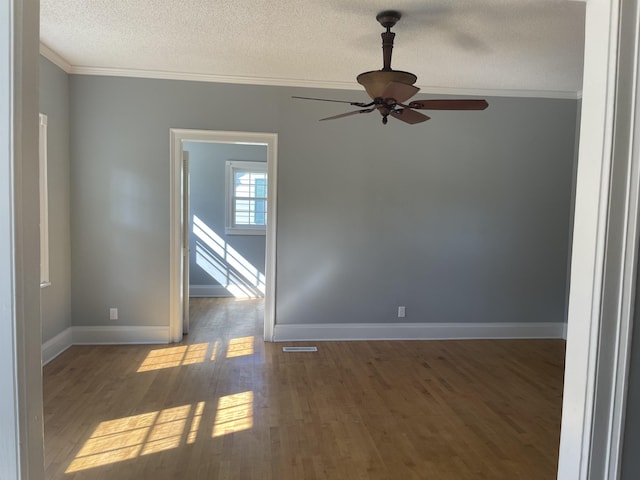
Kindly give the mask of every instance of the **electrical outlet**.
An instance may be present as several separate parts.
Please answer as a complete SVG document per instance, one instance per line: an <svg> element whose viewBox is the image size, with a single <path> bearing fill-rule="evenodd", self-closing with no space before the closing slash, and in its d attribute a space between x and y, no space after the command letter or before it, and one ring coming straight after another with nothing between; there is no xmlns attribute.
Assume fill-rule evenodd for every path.
<svg viewBox="0 0 640 480"><path fill-rule="evenodd" d="M399 306L398 309L398 318L405 318L405 306Z"/></svg>
<svg viewBox="0 0 640 480"><path fill-rule="evenodd" d="M110 308L109 311L109 316L110 320L118 320L118 309L116 308Z"/></svg>

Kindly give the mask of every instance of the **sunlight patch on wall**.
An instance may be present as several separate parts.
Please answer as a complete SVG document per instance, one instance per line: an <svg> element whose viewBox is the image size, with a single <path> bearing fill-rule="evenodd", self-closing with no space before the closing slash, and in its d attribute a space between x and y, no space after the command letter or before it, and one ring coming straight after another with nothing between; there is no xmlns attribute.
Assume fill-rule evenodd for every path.
<svg viewBox="0 0 640 480"><path fill-rule="evenodd" d="M109 201L110 216L112 220L119 223L133 231L143 231L147 232L153 229L150 220L151 216L150 213L152 205L149 182L139 175L127 170L113 169L110 176L110 184Z"/></svg>
<svg viewBox="0 0 640 480"><path fill-rule="evenodd" d="M138 373L142 372L193 364L205 362L209 346L209 342L175 347L163 348L150 351L146 358L137 371Z"/></svg>
<svg viewBox="0 0 640 480"><path fill-rule="evenodd" d="M254 352L254 336L249 336L247 337L243 337L231 339L228 346L226 358L230 358L248 355L252 355Z"/></svg>
<svg viewBox="0 0 640 480"><path fill-rule="evenodd" d="M247 391L240 393L226 396L220 398L216 415L215 423L213 428L212 437L217 437L249 429L253 427L253 391Z"/></svg>
<svg viewBox="0 0 640 480"><path fill-rule="evenodd" d="M196 243L196 262L198 266L230 292L235 298L263 298L265 293L265 277L263 273L224 240L198 217L193 215L193 233L198 239Z"/></svg>
<svg viewBox="0 0 640 480"><path fill-rule="evenodd" d="M85 443L65 472L70 473L128 460L141 456L176 448L180 446L185 435L187 424L191 424L186 441L195 437L204 407L204 402L199 402L192 416L193 407L189 404L100 423L91 436Z"/></svg>

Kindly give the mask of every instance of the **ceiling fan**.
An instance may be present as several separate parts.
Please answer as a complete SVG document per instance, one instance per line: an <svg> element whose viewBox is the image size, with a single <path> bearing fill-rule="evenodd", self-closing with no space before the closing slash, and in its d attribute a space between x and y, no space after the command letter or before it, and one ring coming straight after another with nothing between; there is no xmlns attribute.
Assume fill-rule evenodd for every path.
<svg viewBox="0 0 640 480"><path fill-rule="evenodd" d="M420 90L413 85L418 78L410 72L395 70L391 69L391 61L393 45L395 34L390 30L401 17L401 12L390 10L381 12L376 16L376 20L387 30L381 34L383 53L383 68L380 70L365 72L357 76L357 82L363 85L372 102L354 102L307 97L294 96L293 98L344 103L361 108L360 109L321 119L321 121L336 119L358 114L369 113L377 110L382 116L382 123L387 124L389 116L410 124L414 124L423 122L431 118L415 110L483 110L487 108L488 104L486 100L472 99L432 99L414 100L404 104Z"/></svg>

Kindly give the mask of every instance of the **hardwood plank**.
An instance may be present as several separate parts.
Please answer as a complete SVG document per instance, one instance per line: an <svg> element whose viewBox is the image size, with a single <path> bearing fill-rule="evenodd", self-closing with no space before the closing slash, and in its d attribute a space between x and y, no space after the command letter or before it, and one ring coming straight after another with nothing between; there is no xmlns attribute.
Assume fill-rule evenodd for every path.
<svg viewBox="0 0 640 480"><path fill-rule="evenodd" d="M564 341L548 340L319 342L317 353L282 353L282 344L265 344L261 339L263 302L222 299L191 299L192 331L181 344L148 346L74 346L44 368L45 467L47 479L242 479L278 480L371 479L554 479L556 474L563 381Z"/></svg>

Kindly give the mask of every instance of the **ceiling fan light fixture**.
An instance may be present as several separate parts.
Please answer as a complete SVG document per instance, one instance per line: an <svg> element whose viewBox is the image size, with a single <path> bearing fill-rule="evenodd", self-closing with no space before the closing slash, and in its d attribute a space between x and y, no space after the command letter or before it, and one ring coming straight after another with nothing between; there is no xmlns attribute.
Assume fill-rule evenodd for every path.
<svg viewBox="0 0 640 480"><path fill-rule="evenodd" d="M433 99L415 100L406 105L405 103L415 95L420 89L413 84L418 80L415 74L408 72L391 69L391 60L395 33L390 31L402 15L397 11L391 10L380 12L375 19L387 30L381 34L383 54L383 69L365 72L357 76L357 82L363 86L372 101L368 103L306 97L292 97L309 100L329 101L349 104L360 109L328 117L320 120L331 120L376 111L382 116L382 123L387 125L389 116L408 124L421 123L431 118L414 110L483 110L487 108L488 104L486 100L471 99Z"/></svg>
<svg viewBox="0 0 640 480"><path fill-rule="evenodd" d="M386 71L382 70L373 71L365 72L357 76L357 82L362 85L363 85L367 93L372 99L381 98L389 83L394 82L400 83L408 85L412 85L417 81L417 77L413 74L408 72L393 70Z"/></svg>

